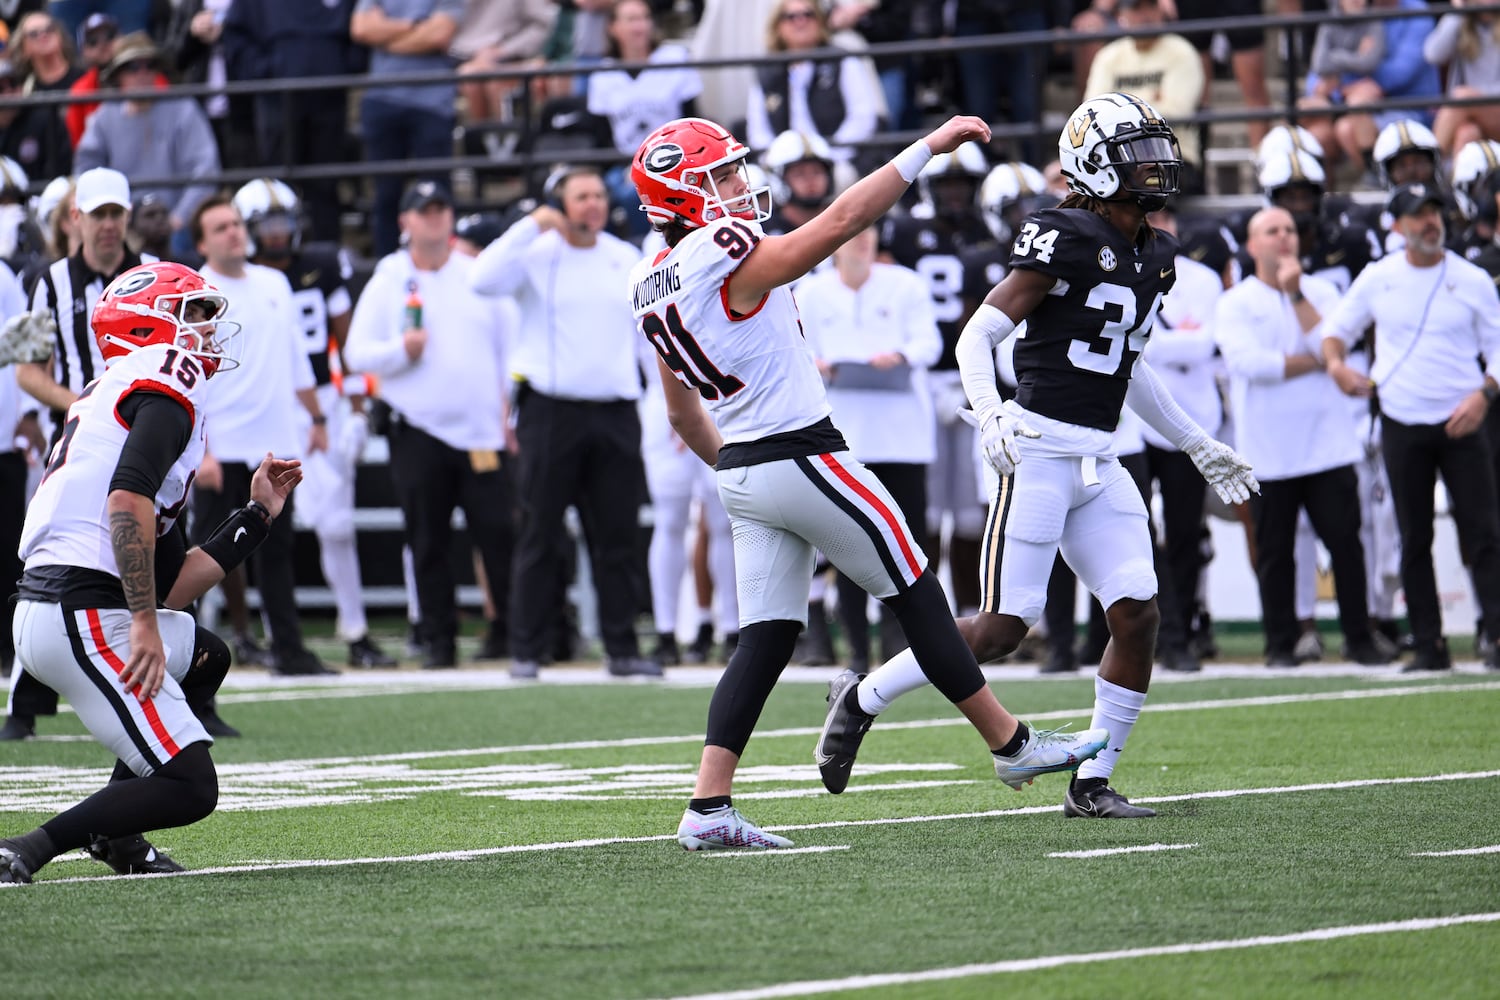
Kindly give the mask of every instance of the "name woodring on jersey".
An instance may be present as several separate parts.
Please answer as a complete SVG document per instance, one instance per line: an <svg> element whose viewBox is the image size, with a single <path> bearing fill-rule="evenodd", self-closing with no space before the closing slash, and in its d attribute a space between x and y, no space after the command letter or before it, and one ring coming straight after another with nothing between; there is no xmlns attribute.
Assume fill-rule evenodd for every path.
<svg viewBox="0 0 1500 1000"><path fill-rule="evenodd" d="M659 300L681 290L681 281L678 263L674 262L665 268L653 271L635 285L633 295L634 308L638 312Z"/></svg>

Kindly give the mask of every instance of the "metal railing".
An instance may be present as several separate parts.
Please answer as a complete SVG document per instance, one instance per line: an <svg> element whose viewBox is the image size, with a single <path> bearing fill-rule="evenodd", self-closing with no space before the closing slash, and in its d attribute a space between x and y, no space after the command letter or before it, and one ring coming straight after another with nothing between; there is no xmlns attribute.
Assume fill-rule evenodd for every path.
<svg viewBox="0 0 1500 1000"><path fill-rule="evenodd" d="M684 61L678 65L704 70L748 68L807 60L833 60L848 57L917 57L983 51L999 55L1012 50L1189 32L1199 34L1238 30L1302 30L1348 19L1340 13L1321 12L1295 15L1231 17L1169 23L1150 29L1075 32L1061 29L934 40L873 44L862 50L831 49ZM480 73L432 72L381 76L351 75L172 86L138 91L104 90L81 96L59 91L0 97L0 108L233 96L279 96L288 110L300 94L325 91L366 92L415 86L517 79L527 89L538 77L587 76L605 69L645 70L650 64L561 63L497 69ZM143 187L179 187L207 182L235 186L270 172L288 182L438 173L462 170L526 172L556 162L558 153L520 149L504 157L464 155L395 161L359 161L317 164L293 164L288 150L280 166L226 169L211 177L132 177L132 184ZM1265 108L1207 109L1172 121L1174 127L1289 120L1315 115L1297 108L1303 71L1297 44L1286 45L1284 102ZM1458 99L1443 96L1387 99L1363 107L1367 111L1422 110L1441 105L1464 106L1496 103L1492 95ZM1420 17L1438 18L1447 13L1500 13L1500 4L1464 7L1436 6L1420 9L1368 9L1366 19L1393 20ZM996 139L1054 139L1042 122L991 122ZM925 130L884 131L856 145L879 150L900 148L925 134ZM604 165L625 162L626 156L611 149L568 151L568 161ZM536 108L524 100L514 127L524 134L534 133ZM38 190L46 177L32 180Z"/></svg>

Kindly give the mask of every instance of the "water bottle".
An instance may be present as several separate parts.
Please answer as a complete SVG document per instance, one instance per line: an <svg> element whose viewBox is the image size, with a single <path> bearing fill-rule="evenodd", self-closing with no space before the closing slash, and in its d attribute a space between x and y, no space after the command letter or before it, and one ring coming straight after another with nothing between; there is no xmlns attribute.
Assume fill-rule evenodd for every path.
<svg viewBox="0 0 1500 1000"><path fill-rule="evenodd" d="M423 307L416 280L411 278L407 285L407 296L405 304L405 329L414 329L422 327L423 319L422 313Z"/></svg>

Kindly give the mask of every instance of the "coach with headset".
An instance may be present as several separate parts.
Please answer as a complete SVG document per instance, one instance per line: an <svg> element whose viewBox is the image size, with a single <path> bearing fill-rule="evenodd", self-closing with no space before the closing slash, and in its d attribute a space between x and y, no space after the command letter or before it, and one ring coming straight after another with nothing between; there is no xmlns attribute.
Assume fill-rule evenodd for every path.
<svg viewBox="0 0 1500 1000"><path fill-rule="evenodd" d="M1444 197L1434 185L1405 184L1392 191L1387 208L1406 243L1403 252L1390 254L1364 269L1323 328L1322 349L1329 373L1347 395L1375 397L1381 421L1382 442L1402 544L1401 575L1416 652L1406 671L1446 670L1452 663L1444 638L1432 554L1435 486L1439 472L1449 495L1449 505L1472 576L1486 642L1482 655L1486 668L1500 670L1500 503L1483 422L1500 391L1500 294L1485 271L1445 248ZM1373 322L1377 347L1368 378L1344 362L1349 345Z"/></svg>
<svg viewBox="0 0 1500 1000"><path fill-rule="evenodd" d="M640 656L634 625L637 604L634 580L639 507L645 499L637 401L641 394L646 341L638 335L626 290L630 270L641 256L638 248L603 231L610 206L602 176L592 167L562 167L546 184L547 202L519 220L478 256L471 277L471 288L483 295L515 297L521 321L511 356L511 374L518 384L513 411L520 466L517 488L523 517L513 567L510 616L513 677L532 678L546 656L558 586L556 543L567 507L577 507L587 542L608 672L616 676L661 674L661 665Z"/></svg>

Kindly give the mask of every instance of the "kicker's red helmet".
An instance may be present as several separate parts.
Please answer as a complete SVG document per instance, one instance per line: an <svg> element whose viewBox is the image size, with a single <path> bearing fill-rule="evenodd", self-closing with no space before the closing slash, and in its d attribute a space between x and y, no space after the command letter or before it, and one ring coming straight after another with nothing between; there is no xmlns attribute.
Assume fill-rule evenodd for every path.
<svg viewBox="0 0 1500 1000"><path fill-rule="evenodd" d="M222 342L238 330L238 324L225 324L221 319L228 307L227 299L194 270L171 261L142 264L121 274L101 293L90 322L105 364L148 345L163 344L178 347L196 356L209 376L223 366ZM201 307L201 314L190 318L185 311L192 303Z"/></svg>
<svg viewBox="0 0 1500 1000"><path fill-rule="evenodd" d="M675 221L695 229L729 216L762 221L769 217L769 196L766 188L751 189L747 181L744 193L724 201L713 178L714 171L727 164L740 164L741 173L750 150L720 125L702 118L681 118L659 127L643 141L633 160L630 174L644 210L655 226Z"/></svg>

